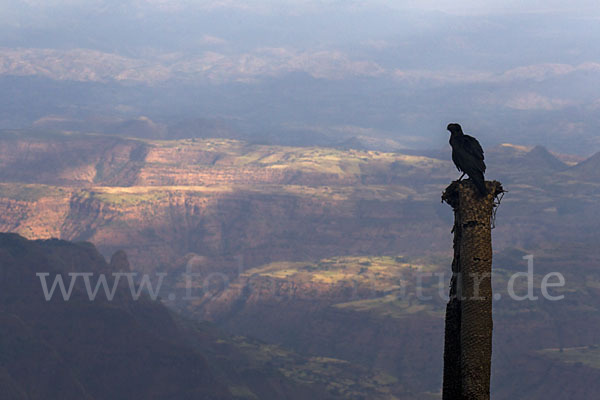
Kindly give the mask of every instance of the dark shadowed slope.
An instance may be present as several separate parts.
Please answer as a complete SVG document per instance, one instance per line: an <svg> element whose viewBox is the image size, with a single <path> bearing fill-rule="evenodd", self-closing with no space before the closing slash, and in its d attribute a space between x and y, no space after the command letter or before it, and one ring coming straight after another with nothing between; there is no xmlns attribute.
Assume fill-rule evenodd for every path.
<svg viewBox="0 0 600 400"><path fill-rule="evenodd" d="M29 241L15 234L0 234L0 385L3 399L79 400L84 399L178 399L325 398L317 391L291 382L274 369L258 367L219 337L216 331L191 324L172 314L161 304L142 297L137 302L131 299L128 288L122 286L112 302L107 301L102 291L93 302L85 295L83 282L77 283L70 301L64 301L58 290L51 301L46 302L36 272L47 272L51 280L59 273L68 281L67 272L93 272L92 287L99 273L109 273L129 267L123 253L117 253L108 265L91 244L75 244L59 240Z"/></svg>
<svg viewBox="0 0 600 400"><path fill-rule="evenodd" d="M0 261L2 277L0 290L1 320L1 365L4 378L18 398L29 399L191 398L201 396L217 399L225 399L230 397L226 387L216 381L203 357L190 351L177 341L176 327L168 312L160 305L144 300L137 302L127 301L123 292L112 303L99 298L91 303L82 293L83 285L73 293L71 300L65 301L58 295L46 303L36 272L48 272L51 278L60 273L67 279L67 272L111 273L111 268L90 244L76 244L60 241L30 242L14 234L1 234L0 239Z"/></svg>

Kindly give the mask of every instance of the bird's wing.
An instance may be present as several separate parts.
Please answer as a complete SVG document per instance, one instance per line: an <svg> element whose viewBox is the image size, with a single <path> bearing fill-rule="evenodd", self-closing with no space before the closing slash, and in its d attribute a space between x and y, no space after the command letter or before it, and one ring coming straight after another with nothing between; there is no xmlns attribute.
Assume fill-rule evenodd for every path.
<svg viewBox="0 0 600 400"><path fill-rule="evenodd" d="M470 154L478 159L484 160L484 152L480 144L477 139L473 137L468 135L464 135L464 140L465 148Z"/></svg>
<svg viewBox="0 0 600 400"><path fill-rule="evenodd" d="M484 152L479 142L473 136L464 135L464 148L467 153L472 157L475 165L477 169L484 173L486 170L486 166L484 160Z"/></svg>
<svg viewBox="0 0 600 400"><path fill-rule="evenodd" d="M461 141L454 149L456 152L456 157L460 165L460 169L467 172L469 175L476 171L485 172L486 168L484 161L483 149L476 139L468 135L464 135Z"/></svg>

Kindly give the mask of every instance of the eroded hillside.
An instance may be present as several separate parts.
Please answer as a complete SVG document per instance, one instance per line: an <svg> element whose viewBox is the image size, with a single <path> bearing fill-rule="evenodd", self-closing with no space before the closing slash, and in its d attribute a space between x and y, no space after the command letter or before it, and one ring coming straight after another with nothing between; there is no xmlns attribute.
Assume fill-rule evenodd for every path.
<svg viewBox="0 0 600 400"><path fill-rule="evenodd" d="M448 209L438 202L441 191L457 174L449 161L430 157L368 151L253 145L226 139L195 139L171 141L145 141L93 135L39 135L14 133L0 139L1 166L0 171L0 230L17 232L29 238L56 237L73 240L91 240L107 255L121 247L127 249L135 269L150 271L160 267L170 268L188 253L217 257L244 256L249 267L279 260L286 261L313 259L350 254L422 253L448 248L447 226L452 217ZM515 146L502 146L488 151L489 177L502 180L509 192L501 211L502 221L495 232L495 242L501 246L508 244L524 247L572 236L575 230L591 240L596 225L595 204L598 198L596 177L578 173L595 159L569 168L541 147L531 150ZM594 229L580 229L582 224Z"/></svg>

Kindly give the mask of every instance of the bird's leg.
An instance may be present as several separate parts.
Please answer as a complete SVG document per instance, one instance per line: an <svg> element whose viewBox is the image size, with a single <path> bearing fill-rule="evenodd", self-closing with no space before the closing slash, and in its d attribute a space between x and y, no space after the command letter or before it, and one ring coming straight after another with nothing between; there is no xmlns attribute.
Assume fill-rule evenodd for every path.
<svg viewBox="0 0 600 400"><path fill-rule="evenodd" d="M463 177L464 177L466 173L464 171L463 173L459 179L457 180L460 181L461 181Z"/></svg>

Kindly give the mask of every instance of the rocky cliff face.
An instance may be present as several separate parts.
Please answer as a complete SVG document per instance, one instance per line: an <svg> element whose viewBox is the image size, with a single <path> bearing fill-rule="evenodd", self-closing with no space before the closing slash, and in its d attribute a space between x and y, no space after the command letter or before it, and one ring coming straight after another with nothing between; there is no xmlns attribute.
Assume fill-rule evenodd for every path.
<svg viewBox="0 0 600 400"><path fill-rule="evenodd" d="M133 267L138 270L152 271L162 266L175 266L178 259L189 253L213 257L243 256L248 267L276 260L297 260L338 255L342 250L351 254L381 253L403 251L410 252L420 247L424 232L438 236L440 240L432 243L433 249L442 247L445 234L434 205L418 201L406 202L404 192L381 188L374 192L369 189L349 191L350 198L343 193L338 197L316 190L270 186L257 193L256 187L220 188L211 189L195 188L174 188L134 190L97 188L77 190L65 189L55 196L29 200L0 198L0 208L5 211L0 218L0 229L19 233L34 238L58 237L70 240L88 240L94 242L107 255L123 247L130 255ZM389 198L380 200L372 198L379 193Z"/></svg>
<svg viewBox="0 0 600 400"><path fill-rule="evenodd" d="M56 135L41 135L12 133L6 133L0 142L0 178L1 182L41 183L53 185L82 186L93 184L127 186L134 183L147 151L146 146L143 142L106 136Z"/></svg>
<svg viewBox="0 0 600 400"><path fill-rule="evenodd" d="M409 224L416 230L429 229L440 221L417 222L418 218L436 213L413 188L400 184L423 169L439 177L445 174L443 162L421 157L372 152L342 151L332 149L249 146L237 141L221 139L162 142L144 142L99 136L81 137L22 137L17 135L0 141L0 153L4 154L0 192L0 207L5 211L0 220L0 229L17 232L31 238L59 237L70 240L91 240L107 255L119 248L126 248L135 269L147 271L174 264L188 252L215 257L244 256L249 266L278 259L300 259L309 254L319 257L347 252L375 251L382 252L411 247L416 243L407 231Z"/></svg>

